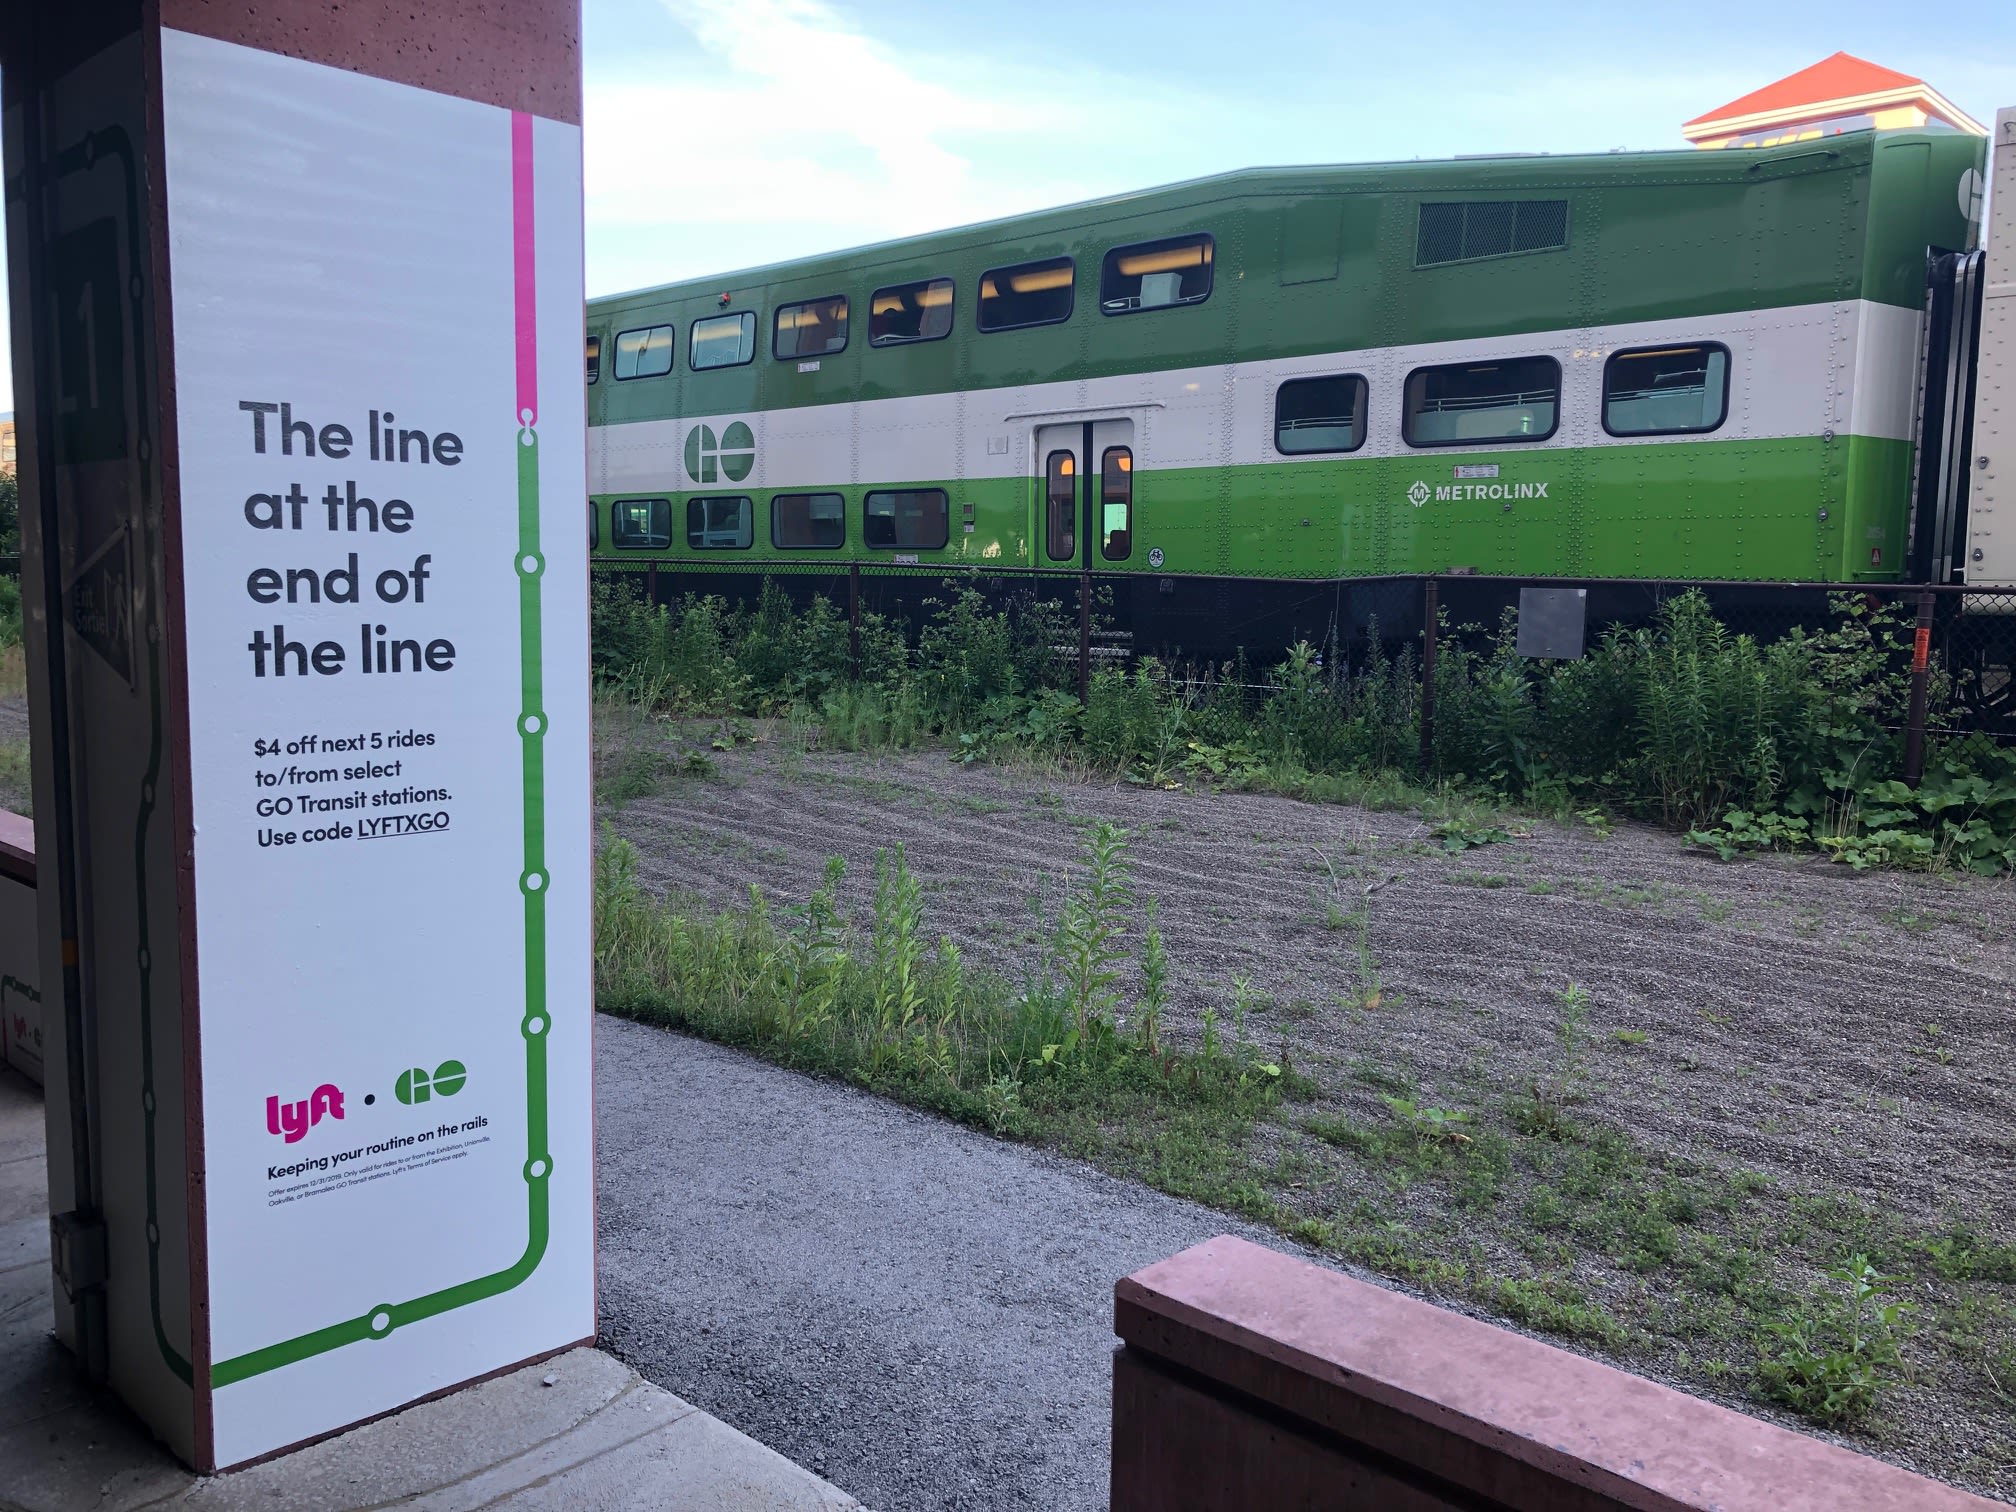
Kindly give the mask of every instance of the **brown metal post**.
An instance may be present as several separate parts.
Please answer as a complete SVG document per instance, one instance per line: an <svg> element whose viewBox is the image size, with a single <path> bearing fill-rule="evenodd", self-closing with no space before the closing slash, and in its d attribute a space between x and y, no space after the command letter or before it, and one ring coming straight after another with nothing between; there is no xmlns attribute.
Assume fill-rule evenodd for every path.
<svg viewBox="0 0 2016 1512"><path fill-rule="evenodd" d="M849 639L851 676L857 679L861 676L860 630L861 617L860 604L860 571L858 563L849 566Z"/></svg>
<svg viewBox="0 0 2016 1512"><path fill-rule="evenodd" d="M1423 646L1421 668L1420 733L1420 759L1424 774L1432 772L1434 760L1434 720L1438 617L1438 589L1436 579L1429 576L1424 585Z"/></svg>
<svg viewBox="0 0 2016 1512"><path fill-rule="evenodd" d="M1909 709L1904 757L1904 781L1911 786L1917 786L1923 775L1925 724L1929 685L1929 657L1935 597L1929 588L1920 592L1912 658Z"/></svg>
<svg viewBox="0 0 2016 1512"><path fill-rule="evenodd" d="M647 566L647 604L655 607L658 603L658 564L657 560L652 560Z"/></svg>
<svg viewBox="0 0 2016 1512"><path fill-rule="evenodd" d="M1081 704L1089 702L1091 619L1091 577L1089 572L1083 572L1080 578L1079 613L1079 667L1078 671L1079 693Z"/></svg>

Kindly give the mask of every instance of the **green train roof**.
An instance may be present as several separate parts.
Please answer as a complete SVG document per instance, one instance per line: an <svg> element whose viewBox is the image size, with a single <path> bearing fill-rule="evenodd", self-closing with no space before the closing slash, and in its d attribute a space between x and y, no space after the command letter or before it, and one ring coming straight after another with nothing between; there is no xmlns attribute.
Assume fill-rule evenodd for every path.
<svg viewBox="0 0 2016 1512"><path fill-rule="evenodd" d="M1392 162L1245 168L915 235L596 296L588 301L589 310L683 299L724 288L737 289L918 259L957 248L998 241L1035 239L1126 216L1201 206L1233 199L1319 193L1529 193L1551 189L1732 184L1832 168L1869 169L1878 146L1921 141L1952 143L1956 133L1864 130L1768 148L1688 149L1590 154L1506 154Z"/></svg>

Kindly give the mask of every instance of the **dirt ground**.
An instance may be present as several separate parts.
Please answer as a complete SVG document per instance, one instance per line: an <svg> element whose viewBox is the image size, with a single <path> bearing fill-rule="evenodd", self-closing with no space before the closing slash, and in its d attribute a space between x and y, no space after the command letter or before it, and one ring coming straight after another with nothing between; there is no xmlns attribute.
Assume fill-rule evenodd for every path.
<svg viewBox="0 0 2016 1512"><path fill-rule="evenodd" d="M1168 1033L1194 1044L1210 1005L1225 1032L1243 1001L1247 1034L1317 1082L1317 1113L1386 1118L1382 1095L1402 1090L1421 1106L1489 1110L1560 1069L1562 994L1572 983L1588 993L1586 1116L1621 1126L1652 1159L1745 1182L1756 1172L1798 1210L1883 1218L1923 1234L1963 1224L2004 1245L2016 1237L2016 899L2010 884L1944 875L1857 872L1819 858L1758 857L1726 865L1649 826L1497 820L1511 837L1448 855L1420 817L1252 795L1081 783L1033 769L955 763L942 753L827 753L780 727L754 726L754 742L710 750L707 727L666 726L655 734L666 751L703 753L712 773L673 777L656 793L602 805L604 819L637 846L646 882L726 906L745 901L751 882L780 902L802 902L829 854L847 857L849 906L866 916L876 849L901 843L926 892L926 931L1013 975L1030 967L1088 827L1106 819L1129 830L1136 895L1154 898L1175 971ZM1943 1358L1899 1391L1857 1446L2007 1498L2016 1492L2016 1382ZM1528 1243L1392 1182L1369 1181L1307 1133L1300 1108L1263 1132L1289 1210L1334 1215L1350 1202L1391 1224L1441 1225L1456 1249L1488 1262ZM1972 1327L1969 1359L2016 1359L2016 1286L1915 1300L1944 1341ZM1625 1362L1760 1412L1739 1388L1757 1358L1747 1343L1706 1368L1682 1349L1689 1327L1665 1319L1659 1348ZM1571 1267L1598 1302L1644 1318L1665 1306L1660 1283L1576 1258ZM1725 1347L1750 1327L1725 1303L1715 1322ZM603 770L636 729L603 739ZM1363 942L1350 914L1369 907ZM1756 1236L1768 1270L1775 1242Z"/></svg>

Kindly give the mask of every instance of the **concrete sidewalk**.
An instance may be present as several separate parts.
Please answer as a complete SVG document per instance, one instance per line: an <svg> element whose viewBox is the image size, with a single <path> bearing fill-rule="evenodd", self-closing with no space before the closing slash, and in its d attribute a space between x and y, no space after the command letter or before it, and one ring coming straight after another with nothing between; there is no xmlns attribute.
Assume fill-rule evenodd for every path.
<svg viewBox="0 0 2016 1512"><path fill-rule="evenodd" d="M475 1512L479 1509L650 1509L654 1512L843 1512L860 1504L821 1480L594 1349L580 1349L438 1401L418 1405L341 1436L228 1476L201 1478L182 1468L114 1398L91 1388L51 1334L42 1105L32 1085L0 1068L0 1512L133 1512L139 1510L339 1512L396 1505L420 1512Z"/></svg>

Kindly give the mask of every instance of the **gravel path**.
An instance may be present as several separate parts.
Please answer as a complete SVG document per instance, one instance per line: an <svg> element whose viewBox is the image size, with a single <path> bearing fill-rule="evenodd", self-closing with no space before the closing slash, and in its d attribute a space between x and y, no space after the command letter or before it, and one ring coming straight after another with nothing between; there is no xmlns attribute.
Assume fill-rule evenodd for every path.
<svg viewBox="0 0 2016 1512"><path fill-rule="evenodd" d="M1093 1170L662 1030L598 1017L599 1281L604 1344L646 1376L810 1468L881 1512L1103 1509L1107 1501L1112 1289L1119 1277L1213 1235L1230 1232L1286 1249L1279 1236Z"/></svg>

